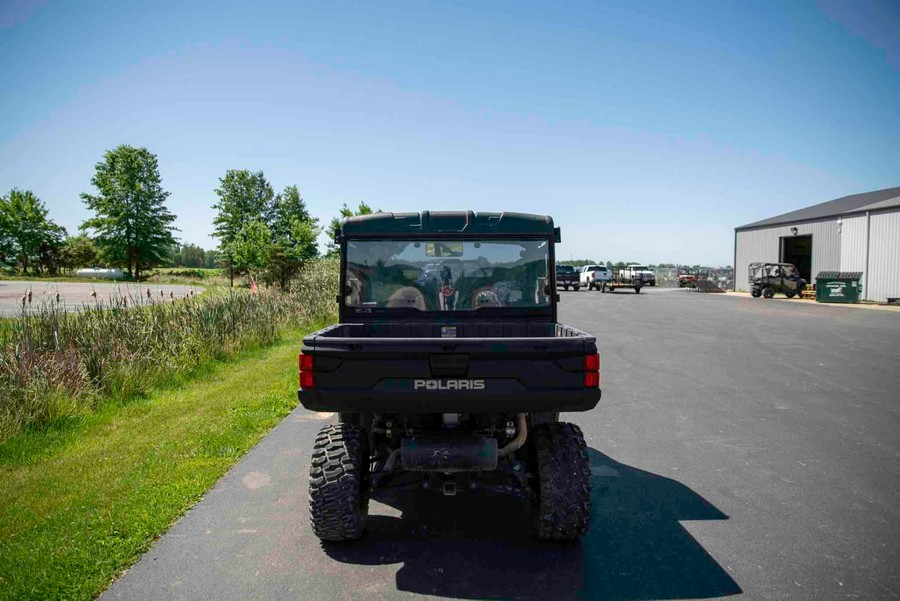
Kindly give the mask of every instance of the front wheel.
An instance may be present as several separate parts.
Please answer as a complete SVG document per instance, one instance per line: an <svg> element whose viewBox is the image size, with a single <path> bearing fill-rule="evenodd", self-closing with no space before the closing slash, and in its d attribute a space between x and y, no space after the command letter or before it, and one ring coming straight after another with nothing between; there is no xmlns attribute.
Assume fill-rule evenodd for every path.
<svg viewBox="0 0 900 601"><path fill-rule="evenodd" d="M567 423L543 423L533 429L532 446L533 452L532 459L538 478L535 494L535 529L538 537L545 540L574 540L586 534L590 530L591 507L590 464L582 432L577 426Z"/></svg>
<svg viewBox="0 0 900 601"><path fill-rule="evenodd" d="M575 292L579 291L580 287L581 286L575 285L577 286L573 286L573 289Z"/></svg>
<svg viewBox="0 0 900 601"><path fill-rule="evenodd" d="M568 285L564 285L563 287L564 291L568 291L569 290L569 286Z"/></svg>
<svg viewBox="0 0 900 601"><path fill-rule="evenodd" d="M795 294L794 292L786 292L785 295L788 299L790 299L794 298Z"/></svg>
<svg viewBox="0 0 900 601"><path fill-rule="evenodd" d="M641 290L641 288L639 287L635 287L634 290L636 294L639 294Z"/></svg>
<svg viewBox="0 0 900 601"><path fill-rule="evenodd" d="M316 438L309 472L309 509L312 528L316 536L323 541L340 541L357 539L363 534L368 508L368 496L365 485L369 461L368 442L365 430L356 425L341 423L323 427Z"/></svg>
<svg viewBox="0 0 900 601"><path fill-rule="evenodd" d="M766 299L770 299L774 297L775 293L775 291L771 288L765 288L762 292L762 296Z"/></svg>

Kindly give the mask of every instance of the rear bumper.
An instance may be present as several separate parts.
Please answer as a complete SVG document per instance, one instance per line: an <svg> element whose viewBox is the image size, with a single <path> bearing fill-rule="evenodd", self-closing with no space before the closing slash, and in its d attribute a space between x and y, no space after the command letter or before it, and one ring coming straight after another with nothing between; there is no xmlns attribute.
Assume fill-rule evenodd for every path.
<svg viewBox="0 0 900 601"><path fill-rule="evenodd" d="M587 389L579 392L557 391L499 394L464 393L459 391L395 392L390 394L350 392L330 390L298 390L298 398L303 407L309 410L321 412L430 413L449 413L454 412L481 413L585 412L595 408L601 397L601 389Z"/></svg>

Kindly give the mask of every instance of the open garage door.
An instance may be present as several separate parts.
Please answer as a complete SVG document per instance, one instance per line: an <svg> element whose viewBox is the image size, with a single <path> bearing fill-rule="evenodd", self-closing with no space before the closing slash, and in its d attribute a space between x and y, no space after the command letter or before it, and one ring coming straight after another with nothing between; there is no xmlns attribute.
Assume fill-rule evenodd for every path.
<svg viewBox="0 0 900 601"><path fill-rule="evenodd" d="M780 262L793 264L798 270L800 274L807 282L811 282L812 239L812 235L803 235L801 236L782 237L781 241Z"/></svg>

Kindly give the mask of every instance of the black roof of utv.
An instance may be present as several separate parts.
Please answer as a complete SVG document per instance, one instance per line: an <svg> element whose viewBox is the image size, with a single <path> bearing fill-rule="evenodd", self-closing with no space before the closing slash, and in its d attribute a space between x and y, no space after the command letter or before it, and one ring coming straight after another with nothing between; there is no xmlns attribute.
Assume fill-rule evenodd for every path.
<svg viewBox="0 0 900 601"><path fill-rule="evenodd" d="M384 212L346 218L341 225L341 234L346 237L358 237L413 234L459 234L468 236L483 234L488 235L497 234L506 235L553 236L555 231L552 217L548 216L509 212L439 211L423 211L419 212L400 213Z"/></svg>

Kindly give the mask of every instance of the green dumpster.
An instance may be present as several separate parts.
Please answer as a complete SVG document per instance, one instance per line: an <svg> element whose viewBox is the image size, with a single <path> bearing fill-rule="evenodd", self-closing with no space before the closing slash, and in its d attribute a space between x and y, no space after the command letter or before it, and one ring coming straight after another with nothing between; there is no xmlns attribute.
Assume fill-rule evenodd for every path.
<svg viewBox="0 0 900 601"><path fill-rule="evenodd" d="M816 301L826 303L858 303L861 296L862 287L860 283L862 272L841 272L829 271L827 272L819 272L816 277Z"/></svg>

